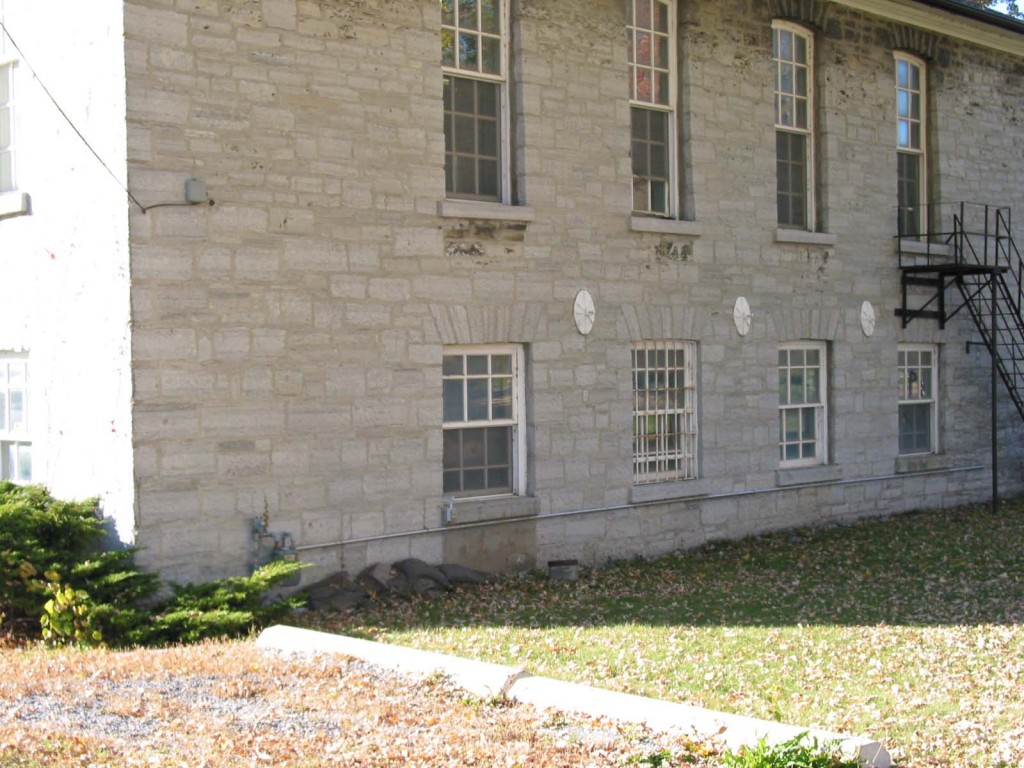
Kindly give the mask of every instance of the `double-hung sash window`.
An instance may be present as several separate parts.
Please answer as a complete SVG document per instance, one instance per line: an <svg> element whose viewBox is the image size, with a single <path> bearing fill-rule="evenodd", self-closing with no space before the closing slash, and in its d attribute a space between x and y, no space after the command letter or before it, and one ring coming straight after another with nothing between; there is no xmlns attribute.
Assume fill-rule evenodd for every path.
<svg viewBox="0 0 1024 768"><path fill-rule="evenodd" d="M29 437L28 413L28 363L26 359L17 357L9 358L0 357L0 479L21 483L30 482L32 477L31 444Z"/></svg>
<svg viewBox="0 0 1024 768"><path fill-rule="evenodd" d="M810 466L827 463L826 446L827 412L826 371L826 348L823 343L809 342L795 342L782 345L778 353L779 407L780 431L780 467Z"/></svg>
<svg viewBox="0 0 1024 768"><path fill-rule="evenodd" d="M687 480L697 478L696 347L696 343L689 341L643 341L633 345L632 354L633 388L633 450L634 480L636 484Z"/></svg>
<svg viewBox="0 0 1024 768"><path fill-rule="evenodd" d="M448 197L508 203L510 195L508 145L507 30L508 26L506 0L441 0L441 31L443 80L446 192Z"/></svg>
<svg viewBox="0 0 1024 768"><path fill-rule="evenodd" d="M523 438L523 349L517 346L490 346L473 348L450 347L445 350L442 363L443 399L443 492L457 496L480 496L522 493L524 487L525 445Z"/></svg>
<svg viewBox="0 0 1024 768"><path fill-rule="evenodd" d="M896 73L897 123L898 235L903 236L921 235L925 230L926 149L925 128L925 70L922 62L904 54L897 54L895 59Z"/></svg>
<svg viewBox="0 0 1024 768"><path fill-rule="evenodd" d="M776 21L773 25L773 47L778 223L780 227L811 230L814 225L814 179L813 84L813 38L809 31L792 24Z"/></svg>
<svg viewBox="0 0 1024 768"><path fill-rule="evenodd" d="M667 217L674 215L676 194L674 187L675 147L675 94L676 28L674 3L663 0L629 0L628 38L631 114L631 145L634 212Z"/></svg>
<svg viewBox="0 0 1024 768"><path fill-rule="evenodd" d="M0 46L0 193L11 191L15 189L14 144L14 109L13 78L14 64L9 62L4 64L2 46Z"/></svg>
<svg viewBox="0 0 1024 768"><path fill-rule="evenodd" d="M936 373L937 349L930 345L901 345L898 349L898 376L899 398L898 412L899 430L899 451L900 455L930 453L937 451L937 380Z"/></svg>

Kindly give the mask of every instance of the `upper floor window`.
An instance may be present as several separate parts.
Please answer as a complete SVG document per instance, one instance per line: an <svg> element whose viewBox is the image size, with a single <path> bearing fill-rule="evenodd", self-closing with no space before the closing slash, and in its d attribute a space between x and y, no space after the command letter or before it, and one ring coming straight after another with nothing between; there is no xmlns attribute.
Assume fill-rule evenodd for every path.
<svg viewBox="0 0 1024 768"><path fill-rule="evenodd" d="M898 348L899 430L899 454L934 453L937 449L937 380L936 373L937 351L933 345L902 345Z"/></svg>
<svg viewBox="0 0 1024 768"><path fill-rule="evenodd" d="M523 438L523 348L514 344L482 347L452 347L445 350L442 367L443 393L443 492L459 496L478 496L520 493L524 490L525 460L525 442Z"/></svg>
<svg viewBox="0 0 1024 768"><path fill-rule="evenodd" d="M810 32L798 26L776 20L773 24L774 104L776 136L777 192L777 214L780 227L813 230L815 218L814 197L813 64L813 38Z"/></svg>
<svg viewBox="0 0 1024 768"><path fill-rule="evenodd" d="M633 384L633 446L634 480L636 484L694 479L697 475L696 347L693 341L643 341L633 345L632 356Z"/></svg>
<svg viewBox="0 0 1024 768"><path fill-rule="evenodd" d="M898 52L895 59L896 73L897 122L898 232L899 236L918 235L925 232L926 174L925 105L925 69L922 61Z"/></svg>
<svg viewBox="0 0 1024 768"><path fill-rule="evenodd" d="M32 477L31 454L31 444L29 436L28 383L28 360L22 357L0 357L0 479L23 483L30 482Z"/></svg>
<svg viewBox="0 0 1024 768"><path fill-rule="evenodd" d="M14 115L13 76L14 64L9 63L0 63L0 193L7 192L15 189L14 146ZM2 49L0 49L0 58L2 58Z"/></svg>
<svg viewBox="0 0 1024 768"><path fill-rule="evenodd" d="M675 93L676 29L674 4L663 0L630 0L627 30L630 81L633 194L633 212L671 217L676 210L675 169Z"/></svg>
<svg viewBox="0 0 1024 768"><path fill-rule="evenodd" d="M488 201L508 201L510 196L508 137L507 38L507 14L504 0L441 0L441 37L442 49L446 190L449 197Z"/></svg>
<svg viewBox="0 0 1024 768"><path fill-rule="evenodd" d="M826 348L823 343L803 341L780 345L778 361L780 435L780 467L791 467L827 464L826 447L827 412L826 381Z"/></svg>

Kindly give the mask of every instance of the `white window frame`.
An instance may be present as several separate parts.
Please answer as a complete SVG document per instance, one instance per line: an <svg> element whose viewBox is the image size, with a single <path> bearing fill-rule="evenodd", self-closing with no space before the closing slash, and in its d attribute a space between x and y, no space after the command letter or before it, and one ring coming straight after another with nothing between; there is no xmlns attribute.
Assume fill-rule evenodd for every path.
<svg viewBox="0 0 1024 768"><path fill-rule="evenodd" d="M498 74L482 72L482 56L478 55L478 65L476 70L460 66L457 54L454 65L447 65L442 61L442 77L455 77L496 83L499 87L499 126L498 149L499 196L497 202L503 204L511 204L512 190L511 135L511 102L509 90L510 50L510 17L509 6L513 0L491 0L499 4L499 27L500 41L499 46L500 70ZM452 32L457 40L460 29L470 29L459 25L460 6L458 0L441 0L441 13L442 45L445 32ZM456 17L454 27L444 22L444 3L449 1ZM453 193L446 188L446 197L450 199L480 200L481 198ZM480 37L494 37L479 30ZM482 0L477 0L476 8Z"/></svg>
<svg viewBox="0 0 1024 768"><path fill-rule="evenodd" d="M0 173L0 195L15 191L17 187L16 142L14 76L16 62L5 58L1 47L0 50L0 80L6 80L8 98L6 102L0 101L0 116L6 110L7 131L9 138L9 143L5 146L0 146L0 154L7 154L9 158L9 178L5 179Z"/></svg>
<svg viewBox="0 0 1024 768"><path fill-rule="evenodd" d="M802 340L779 344L779 424L780 468L788 468L823 465L828 463L828 376L827 343ZM811 369L818 369L817 398L808 399L806 389L798 402L793 402L794 382L792 372L802 369L804 376ZM785 426L787 412L799 411L798 417L801 421L798 438L788 441ZM818 361L817 365L804 364L795 364L791 356L793 351L816 352ZM813 440L804 439L802 435L807 409L813 409L815 435ZM814 455L787 459L787 447L813 445ZM782 362L783 352L787 357L787 363L784 367Z"/></svg>
<svg viewBox="0 0 1024 768"><path fill-rule="evenodd" d="M667 114L667 165L668 169L666 210L662 212L652 210L650 188L648 187L646 208L637 208L635 188L631 190L631 206L634 215L642 215L666 218L679 218L679 192L677 146L678 127L677 112L678 74L678 52L676 2L667 0L629 0L629 14L627 25L629 84L631 123L633 109L639 109ZM642 63L637 60L638 41L642 35L650 35L652 42L655 36L666 36L655 31L653 21L650 28L636 26L636 8L639 3L649 3L652 20L658 4L665 6L668 13L667 32L668 66L668 99L663 102L656 100L654 79L657 72L666 72L666 68L655 66L653 44L650 51L650 63ZM640 98L638 82L642 72L650 73L651 80L651 94L649 99ZM636 175L631 175L635 187Z"/></svg>
<svg viewBox="0 0 1024 768"><path fill-rule="evenodd" d="M20 483L27 483L32 481L30 422L29 364L26 355L0 355L0 417L0 480L8 480ZM22 420L15 424L12 417L10 376L13 369L21 370L21 385L17 390L22 394ZM20 460L26 456L30 466L27 473L20 472Z"/></svg>
<svg viewBox="0 0 1024 768"><path fill-rule="evenodd" d="M773 96L776 134L781 133L800 135L805 138L805 220L803 228L807 231L815 231L817 218L816 161L815 112L815 62L814 34L809 28L790 22L776 19L772 23ZM785 60L780 58L778 41L781 34L802 38L805 45L805 60L801 62L795 59ZM782 74L787 67L793 67L794 73L802 67L806 75L805 94L797 92L795 79L791 93L781 90ZM796 111L789 118L784 107L787 98L792 98L794 106L802 100L805 107L805 125L800 125ZM796 224L779 222L780 228L801 229ZM780 192L776 188L776 204Z"/></svg>
<svg viewBox="0 0 1024 768"><path fill-rule="evenodd" d="M939 349L937 345L923 344L899 344L898 349L897 369L898 375L898 399L899 407L929 405L929 446L923 450L903 451L901 444L897 449L900 456L933 454L939 451L938 429L939 383ZM929 372L930 388L926 393L920 385L923 371ZM898 423L898 442L902 443L902 426ZM922 354L929 356L927 363L921 358ZM917 355L916 359L911 357Z"/></svg>
<svg viewBox="0 0 1024 768"><path fill-rule="evenodd" d="M896 139L897 155L903 154L914 155L919 158L919 174L918 187L919 211L916 223L918 232L901 234L924 234L927 230L928 179L927 136L927 70L925 62L916 56L898 51L894 52L897 125ZM915 90L908 84L906 88L901 86L900 71L901 65L905 65L909 70L916 69L918 76L918 86ZM903 100L912 105L915 95L918 100L918 113L916 118L908 107L906 115L902 114ZM917 126L917 140L915 143L913 128ZM906 141L904 137L904 122L906 126Z"/></svg>
<svg viewBox="0 0 1024 768"><path fill-rule="evenodd" d="M488 492L456 491L443 491L458 498L490 498L504 496L518 496L526 493L525 387L525 351L523 346L518 344L497 344L493 345L458 345L446 346L443 351L444 357L482 355L511 357L512 397L510 418L498 419L493 418L470 420L468 416L468 397L464 398L463 420L445 420L442 406L443 431L469 429L493 426L507 426L511 428L511 491ZM448 376L442 367L442 382L468 378L470 374Z"/></svg>
<svg viewBox="0 0 1024 768"><path fill-rule="evenodd" d="M698 458L697 361L697 342L682 340L643 340L632 344L633 432L633 481L634 485L692 480L699 478ZM654 365L650 364L650 352L656 353ZM638 365L640 353L645 353L642 365ZM676 358L675 364L670 364L672 356ZM648 428L653 419L654 429Z"/></svg>

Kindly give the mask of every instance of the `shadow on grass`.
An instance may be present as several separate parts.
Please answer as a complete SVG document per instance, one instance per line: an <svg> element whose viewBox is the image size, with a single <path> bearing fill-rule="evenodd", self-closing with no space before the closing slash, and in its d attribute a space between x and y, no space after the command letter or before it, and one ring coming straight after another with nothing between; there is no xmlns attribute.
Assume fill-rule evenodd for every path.
<svg viewBox="0 0 1024 768"><path fill-rule="evenodd" d="M905 514L885 520L866 520L850 526L795 530L742 541L715 544L652 561L634 560L582 571L577 582L552 581L540 573L501 579L497 584L463 590L439 599L375 605L345 617L315 621L326 629L367 636L368 631L453 626L521 626L525 627L596 626L629 623L670 626L772 626L819 625L852 626L937 626L1024 623L1024 501L1008 502L996 516L983 506Z"/></svg>

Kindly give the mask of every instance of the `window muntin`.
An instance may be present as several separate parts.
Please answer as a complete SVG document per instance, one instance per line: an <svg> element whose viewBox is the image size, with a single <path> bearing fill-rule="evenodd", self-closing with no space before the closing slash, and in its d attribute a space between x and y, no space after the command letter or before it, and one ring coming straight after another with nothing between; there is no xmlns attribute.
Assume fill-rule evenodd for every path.
<svg viewBox="0 0 1024 768"><path fill-rule="evenodd" d="M777 153L777 208L779 226L811 230L814 220L813 167L814 147L813 122L813 38L807 30L782 22L773 22L774 101Z"/></svg>
<svg viewBox="0 0 1024 768"><path fill-rule="evenodd" d="M896 75L897 129L897 173L898 235L920 235L924 230L926 171L925 108L925 72L923 63L903 54L897 54L895 59Z"/></svg>
<svg viewBox="0 0 1024 768"><path fill-rule="evenodd" d="M633 478L635 484L689 480L697 478L696 345L693 341L644 341L633 344L632 353L633 389Z"/></svg>
<svg viewBox="0 0 1024 768"><path fill-rule="evenodd" d="M14 157L14 132L13 63L0 64L0 193L15 190Z"/></svg>
<svg viewBox="0 0 1024 768"><path fill-rule="evenodd" d="M627 28L630 83L633 191L633 212L671 217L675 207L675 192L673 185L675 118L675 74L676 44L674 4L663 0L630 0Z"/></svg>
<svg viewBox="0 0 1024 768"><path fill-rule="evenodd" d="M510 187L507 167L508 103L506 67L507 45L505 6L501 0L441 0L442 53L445 149L446 193L451 197L495 202L508 199Z"/></svg>
<svg viewBox="0 0 1024 768"><path fill-rule="evenodd" d="M937 350L934 346L901 345L898 350L899 432L899 451L900 455L930 453L937 451L937 378L936 374Z"/></svg>
<svg viewBox="0 0 1024 768"><path fill-rule="evenodd" d="M28 363L24 358L0 358L0 479L23 483L30 482L32 474L31 461L31 442L29 438Z"/></svg>
<svg viewBox="0 0 1024 768"><path fill-rule="evenodd" d="M443 492L459 496L480 496L518 493L521 489L524 453L521 422L522 352L518 346L474 348L447 348L442 361L443 412Z"/></svg>
<svg viewBox="0 0 1024 768"><path fill-rule="evenodd" d="M808 466L826 463L826 358L825 344L812 342L797 342L780 346L778 357L780 440L780 467Z"/></svg>

